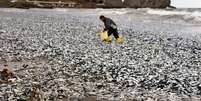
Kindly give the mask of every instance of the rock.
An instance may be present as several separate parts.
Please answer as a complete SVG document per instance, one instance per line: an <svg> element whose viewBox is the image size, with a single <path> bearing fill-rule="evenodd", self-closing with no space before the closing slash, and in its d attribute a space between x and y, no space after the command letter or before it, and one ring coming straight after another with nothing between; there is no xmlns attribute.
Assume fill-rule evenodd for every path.
<svg viewBox="0 0 201 101"><path fill-rule="evenodd" d="M106 7L111 8L115 7L115 8L119 7L123 7L123 3L122 0L105 0L104 4L105 4Z"/></svg>
<svg viewBox="0 0 201 101"><path fill-rule="evenodd" d="M14 78L15 76L13 71L7 67L6 67L1 70L3 71L0 71L0 83L12 83L17 80Z"/></svg>
<svg viewBox="0 0 201 101"><path fill-rule="evenodd" d="M169 6L170 6L170 0L124 0L124 3L125 7L138 8L148 8L146 7L153 8L165 8Z"/></svg>

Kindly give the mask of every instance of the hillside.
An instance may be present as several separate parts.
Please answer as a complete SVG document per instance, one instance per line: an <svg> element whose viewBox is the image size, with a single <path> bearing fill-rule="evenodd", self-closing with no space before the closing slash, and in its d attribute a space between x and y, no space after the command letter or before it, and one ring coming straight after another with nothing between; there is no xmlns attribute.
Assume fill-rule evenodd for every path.
<svg viewBox="0 0 201 101"><path fill-rule="evenodd" d="M26 8L38 7L41 8L66 8L71 7L75 8L79 7L84 8L100 8L98 7L105 8L124 8L122 7L129 8L148 8L146 7L153 8L165 8L170 6L170 0L123 0L125 1L119 0L83 0L18 0L15 2L8 2L11 0L1 0L0 3L0 7L9 7Z"/></svg>

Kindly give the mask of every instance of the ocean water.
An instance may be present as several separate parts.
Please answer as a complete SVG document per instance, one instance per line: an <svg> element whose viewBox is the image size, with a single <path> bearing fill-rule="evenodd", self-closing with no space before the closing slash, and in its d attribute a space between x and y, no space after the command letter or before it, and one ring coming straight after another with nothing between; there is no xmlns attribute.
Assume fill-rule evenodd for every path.
<svg viewBox="0 0 201 101"><path fill-rule="evenodd" d="M183 19L188 21L190 19L195 22L199 22L197 23L201 22L201 9L197 8L198 9L194 8L195 9L191 8L193 9L182 9L168 10L159 10L151 9L147 10L147 13L150 14L154 14L162 16L169 16L177 18L175 17L180 16L180 18L184 18Z"/></svg>

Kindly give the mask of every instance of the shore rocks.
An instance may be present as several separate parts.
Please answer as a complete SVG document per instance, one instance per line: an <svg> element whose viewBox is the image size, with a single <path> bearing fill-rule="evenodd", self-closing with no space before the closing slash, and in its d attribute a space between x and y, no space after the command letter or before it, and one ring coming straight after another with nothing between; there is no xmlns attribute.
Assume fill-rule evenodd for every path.
<svg viewBox="0 0 201 101"><path fill-rule="evenodd" d="M118 8L124 7L122 0L105 0L104 4L105 4L106 7L113 8L113 7Z"/></svg>
<svg viewBox="0 0 201 101"><path fill-rule="evenodd" d="M170 0L124 0L124 3L125 7L138 8L147 8L145 7L154 8L165 8L170 6Z"/></svg>

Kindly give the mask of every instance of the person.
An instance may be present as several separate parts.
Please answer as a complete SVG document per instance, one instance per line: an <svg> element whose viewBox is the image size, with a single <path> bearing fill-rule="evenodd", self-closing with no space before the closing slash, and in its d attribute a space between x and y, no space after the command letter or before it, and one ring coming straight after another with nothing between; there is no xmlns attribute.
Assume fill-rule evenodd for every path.
<svg viewBox="0 0 201 101"><path fill-rule="evenodd" d="M105 25L104 31L107 31L108 32L108 36L110 36L112 33L114 36L116 40L117 38L118 40L119 36L116 23L111 19L106 17L102 15L101 14L100 19L104 24L104 27Z"/></svg>

